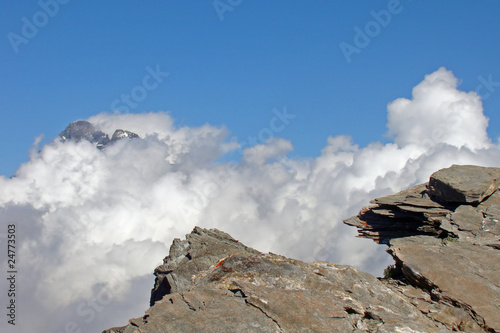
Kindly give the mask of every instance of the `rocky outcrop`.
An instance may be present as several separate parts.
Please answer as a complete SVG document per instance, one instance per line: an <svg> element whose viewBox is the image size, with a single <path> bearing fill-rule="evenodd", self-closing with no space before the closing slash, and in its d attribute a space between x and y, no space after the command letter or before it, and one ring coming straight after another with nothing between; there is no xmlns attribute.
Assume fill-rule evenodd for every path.
<svg viewBox="0 0 500 333"><path fill-rule="evenodd" d="M373 205L362 210L358 215L343 222L358 227L360 236L373 239L378 242L388 244L388 251L395 259L396 265L388 271L398 277L401 283L413 286L427 292L439 310L432 312L429 307L429 302L416 301L417 307L429 316L451 328L464 331L500 331L500 193L497 189L497 182L500 172L500 168L486 168L474 166L455 166L440 170L432 175L428 184L421 184L403 192L373 200Z"/></svg>
<svg viewBox="0 0 500 333"><path fill-rule="evenodd" d="M128 138L128 139L139 138L137 134L126 130L118 129L114 131L111 140L108 135L101 131L96 129L94 125L87 121L81 120L70 123L65 130L60 133L59 136L63 142L71 140L72 141L78 142L82 140L86 140L95 144L98 149L103 149L121 139Z"/></svg>
<svg viewBox="0 0 500 333"><path fill-rule="evenodd" d="M160 300L167 294L186 292L192 284L192 279L195 275L208 270L212 267L217 264L224 258L236 253L260 254L261 253L246 246L235 240L227 234L217 230L207 230L196 227L191 234L186 235L186 240L174 239L173 243L170 248L170 253L164 260L164 264L156 268L154 273L156 277L155 284L151 294L150 305L153 306L155 302Z"/></svg>
<svg viewBox="0 0 500 333"><path fill-rule="evenodd" d="M156 280L151 299L153 305L143 317L132 319L127 326L104 331L125 333L140 332L302 332L447 332L445 326L429 318L408 301L402 293L386 285L373 276L351 267L325 262L307 263L270 253L264 254L245 246L220 230L195 228L183 241L176 239L171 247L169 256L164 259L165 263L155 270Z"/></svg>
<svg viewBox="0 0 500 333"><path fill-rule="evenodd" d="M489 168L467 165L454 165L449 168L435 172L430 178L429 185L429 189L432 194L446 202L467 203L477 203L482 201L496 191L499 184L500 176L500 169L496 168Z"/></svg>
<svg viewBox="0 0 500 333"><path fill-rule="evenodd" d="M356 216L344 222L359 228L359 235L389 245L388 251L395 258L395 265L387 268L385 278L377 278L352 267L325 262L307 263L270 253L265 254L246 246L220 230L195 228L184 240L176 239L171 246L169 255L155 271L156 279L151 295L151 306L142 317L131 319L128 325L103 331L107 333L164 332L453 332L500 332L500 238L500 195L496 188L496 169L465 166L454 166L433 174L437 185L422 184L397 194L376 199ZM492 181L481 181L482 189L478 191L463 183L475 177ZM443 184L463 194L461 202L442 189ZM458 171L464 177L462 182L450 176ZM493 191L487 190L492 185Z"/></svg>

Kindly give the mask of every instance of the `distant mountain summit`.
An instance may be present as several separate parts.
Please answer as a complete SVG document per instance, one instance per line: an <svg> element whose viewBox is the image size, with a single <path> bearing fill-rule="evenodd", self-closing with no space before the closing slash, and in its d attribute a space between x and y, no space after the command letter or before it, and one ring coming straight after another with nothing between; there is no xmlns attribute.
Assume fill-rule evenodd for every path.
<svg viewBox="0 0 500 333"><path fill-rule="evenodd" d="M95 143L98 149L103 149L117 141L126 138L131 139L140 137L137 134L130 131L119 129L115 130L110 140L108 135L101 131L96 129L94 125L87 121L79 120L70 123L59 135L63 142L71 140L72 141L78 142L84 139L92 143Z"/></svg>

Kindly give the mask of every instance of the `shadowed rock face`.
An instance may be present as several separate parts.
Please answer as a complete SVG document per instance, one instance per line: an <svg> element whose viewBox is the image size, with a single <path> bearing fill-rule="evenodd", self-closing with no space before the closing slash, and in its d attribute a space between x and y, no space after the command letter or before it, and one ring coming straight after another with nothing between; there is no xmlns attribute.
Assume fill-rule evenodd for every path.
<svg viewBox="0 0 500 333"><path fill-rule="evenodd" d="M444 202L469 203L474 204L482 201L496 191L499 184L500 176L500 169L496 168L489 168L467 165L454 165L449 168L435 172L430 178L429 185L430 192L437 197L441 198Z"/></svg>
<svg viewBox="0 0 500 333"><path fill-rule="evenodd" d="M111 139L109 139L109 136L101 131L96 129L90 122L81 120L70 123L65 130L60 133L59 136L63 142L70 140L77 142L81 141L83 139L95 144L98 149L104 149L109 145L121 139L126 138L131 139L135 138L139 138L139 136L132 132L120 129L117 129L113 134Z"/></svg>
<svg viewBox="0 0 500 333"><path fill-rule="evenodd" d="M168 255L155 271L156 279L151 295L151 306L142 317L131 319L127 326L109 329L105 333L160 332L454 332L500 332L500 270L499 243L500 195L495 186L493 193L472 204L466 199L459 201L446 201L447 195L422 184L397 194L376 199L357 216L344 221L359 228L360 235L389 245L389 251L396 261L395 267L387 270L388 277L380 279L351 267L324 262L307 263L270 253L266 254L245 246L222 231L196 228L183 240L175 239ZM486 177L477 173L495 174L499 169L466 166L467 177ZM449 176L444 168L438 175L441 180ZM453 188L464 189L459 180Z"/></svg>

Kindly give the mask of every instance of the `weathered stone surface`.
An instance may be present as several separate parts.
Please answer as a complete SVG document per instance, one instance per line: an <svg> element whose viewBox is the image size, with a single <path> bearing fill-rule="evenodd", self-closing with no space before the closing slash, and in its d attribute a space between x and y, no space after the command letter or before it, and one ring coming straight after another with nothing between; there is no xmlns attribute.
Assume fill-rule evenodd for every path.
<svg viewBox="0 0 500 333"><path fill-rule="evenodd" d="M480 232L483 225L483 221L484 217L482 212L471 206L466 205L462 205L457 208L451 215L451 223L457 226L458 230L462 231L466 231L476 235Z"/></svg>
<svg viewBox="0 0 500 333"><path fill-rule="evenodd" d="M416 297L405 291L401 292L423 313L451 329L467 332L479 331L500 332L500 196L496 188L496 175L500 169L468 166L454 166L433 174L434 179L434 188L429 184L430 190L425 190L425 183L391 196L373 200L376 205L364 209L355 217L348 219L344 223L358 227L360 236L370 238L389 245L388 252L395 258L396 266L391 271L401 282L427 292L431 297L431 301ZM409 201L418 202L415 206L408 205ZM473 207L472 203L482 201L479 205ZM478 190L472 187L477 184ZM417 208L406 209L409 206Z"/></svg>
<svg viewBox="0 0 500 333"><path fill-rule="evenodd" d="M485 332L471 317L466 311L458 307L432 299L431 295L421 289L403 283L397 280L384 280L387 286L402 294L409 299L409 302L418 308L422 313L456 331L469 332Z"/></svg>
<svg viewBox="0 0 500 333"><path fill-rule="evenodd" d="M427 184L420 184L399 193L375 199L371 201L374 205L363 209L356 217L352 217L344 221L344 223L359 228L360 236L373 239L379 243L388 244L389 240L393 238L417 235L447 236L449 230L440 227L441 222L456 209L456 204L444 204L434 200L436 199L428 194Z"/></svg>
<svg viewBox="0 0 500 333"><path fill-rule="evenodd" d="M478 205L478 208L485 209L490 206L493 205L500 205L500 191L495 191L492 195L487 198Z"/></svg>
<svg viewBox="0 0 500 333"><path fill-rule="evenodd" d="M382 206L386 205L391 206L401 206L401 205L418 207L429 208L439 208L443 209L446 208L444 205L431 199L428 194L428 189L426 184L420 184L413 187L395 194L386 196L372 200L371 203L377 204Z"/></svg>
<svg viewBox="0 0 500 333"><path fill-rule="evenodd" d="M478 203L495 191L499 185L498 181L500 178L500 168L491 168L469 165L454 165L449 168L440 170L431 175L429 183L430 193L438 197L445 202L470 203Z"/></svg>
<svg viewBox="0 0 500 333"><path fill-rule="evenodd" d="M163 332L403 332L449 332L443 324L426 316L400 292L389 287L371 275L351 267L322 262L307 263L272 254L264 254L243 245L224 233L214 229L210 230L195 228L185 241L175 240L165 264L156 269L157 276L169 275L177 283L140 318L132 319L126 327L110 329L104 332L142 333ZM153 292L159 289L157 283Z"/></svg>
<svg viewBox="0 0 500 333"><path fill-rule="evenodd" d="M437 298L445 302L451 302L466 312L480 324L491 328L500 329L500 273L500 257L497 250L483 246L476 246L470 243L462 243L458 241L446 241L427 236L416 236L391 240L389 252L400 262L402 271L406 278L410 280L412 284L429 291Z"/></svg>
<svg viewBox="0 0 500 333"><path fill-rule="evenodd" d="M164 260L164 264L157 267L154 274L156 275L155 284L151 294L150 306L160 299L166 294L184 292L191 286L193 276L208 269L210 267L217 264L221 259L237 252L244 252L258 254L259 252L246 246L234 239L229 235L221 231L208 230L197 227L195 227L192 233L186 235L186 240L174 239L169 254Z"/></svg>

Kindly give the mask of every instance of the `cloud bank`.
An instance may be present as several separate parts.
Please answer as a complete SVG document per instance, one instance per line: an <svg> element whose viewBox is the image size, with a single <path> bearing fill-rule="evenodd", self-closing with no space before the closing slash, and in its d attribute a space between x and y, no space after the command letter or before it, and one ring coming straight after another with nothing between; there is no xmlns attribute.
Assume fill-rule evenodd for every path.
<svg viewBox="0 0 500 333"><path fill-rule="evenodd" d="M292 142L279 138L272 138L255 146L242 148L237 140L230 140L228 129L207 125L195 128L185 127L177 128L168 113L130 114L99 114L87 120L109 136L118 128L134 131L141 139L121 140L103 150L84 140L77 142L56 140L31 153L30 161L21 165L13 178L0 177L0 213L6 224L16 224L18 241L18 321L16 327L1 322L3 332L95 332L113 326L126 324L129 318L141 315L148 305L149 291L153 284L152 271L167 254L173 238L182 237L195 226L222 229L249 246L305 260L324 260L353 265L378 275L391 261L383 248L370 241L355 238L356 231L342 224L342 219L355 214L371 199L426 181L432 172L455 163L496 166L500 164L500 148L492 144L486 132L488 120L484 115L480 98L476 93L457 90L457 80L451 71L441 68L414 87L412 99L397 99L388 105L388 133L394 143L383 144L376 142L360 148L347 136L329 137L319 158L291 159L286 156L293 148ZM230 152L242 152L237 162L220 162ZM1 280L0 289L7 290L7 281Z"/></svg>

